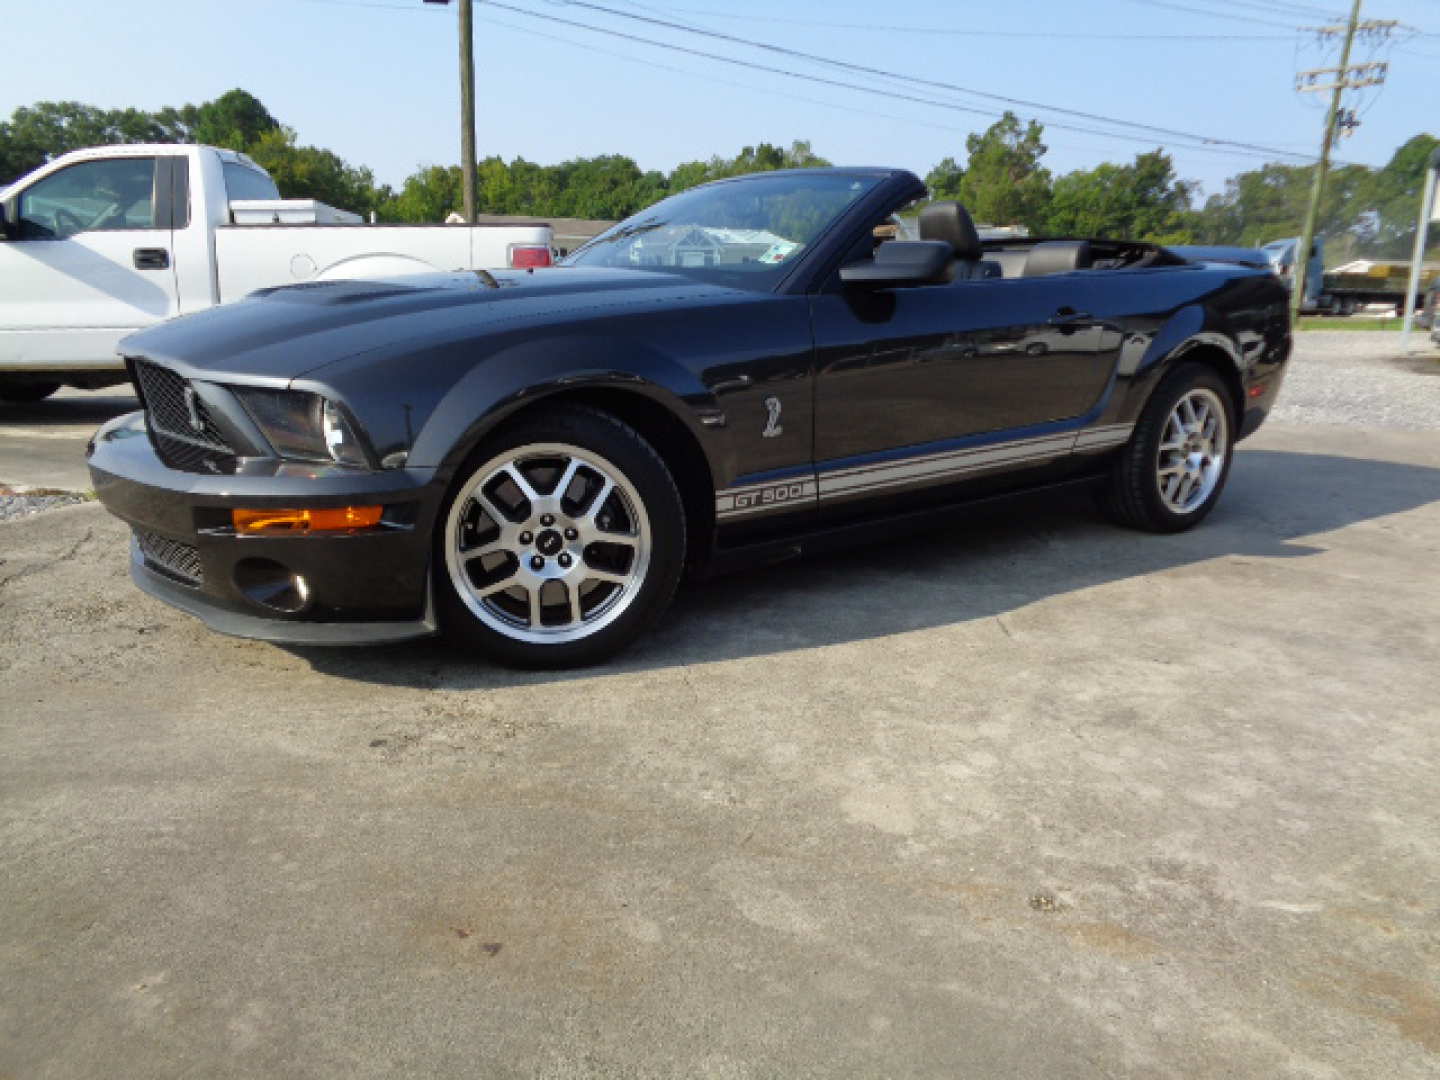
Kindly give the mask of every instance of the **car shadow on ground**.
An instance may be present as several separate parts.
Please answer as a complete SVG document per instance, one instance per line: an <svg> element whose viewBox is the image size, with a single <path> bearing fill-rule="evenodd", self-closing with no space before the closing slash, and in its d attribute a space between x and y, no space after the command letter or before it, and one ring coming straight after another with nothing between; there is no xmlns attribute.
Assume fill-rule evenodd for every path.
<svg viewBox="0 0 1440 1080"><path fill-rule="evenodd" d="M0 401L0 430L9 425L32 427L62 427L74 425L98 426L116 416L137 410L140 406L136 397L124 387L115 387L100 391L63 394L32 403L20 403Z"/></svg>
<svg viewBox="0 0 1440 1080"><path fill-rule="evenodd" d="M610 663L562 673L513 671L435 639L382 648L333 649L291 648L318 671L344 678L415 688L476 689L541 683L728 660L876 638L1005 614L1052 596L1232 555L1255 559L1301 559L1323 552L1325 532L1440 501L1440 469L1354 458L1264 450L1243 450L1220 505L1203 525L1187 533L1161 536L1126 530L1106 522L1083 491L1052 500L1041 510L1019 508L865 547L682 586L675 603L658 628Z"/></svg>

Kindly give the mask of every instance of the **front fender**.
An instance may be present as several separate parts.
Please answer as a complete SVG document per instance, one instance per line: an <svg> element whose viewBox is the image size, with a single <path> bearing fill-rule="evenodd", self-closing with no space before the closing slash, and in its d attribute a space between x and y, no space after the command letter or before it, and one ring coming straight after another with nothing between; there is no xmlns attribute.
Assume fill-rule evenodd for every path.
<svg viewBox="0 0 1440 1080"><path fill-rule="evenodd" d="M408 464L452 470L485 435L515 412L545 397L564 392L595 388L616 389L646 397L664 407L682 423L702 447L707 443L698 416L718 409L714 395L689 370L663 354L634 342L579 336L567 336L520 342L493 354L470 370L444 395L417 434Z"/></svg>

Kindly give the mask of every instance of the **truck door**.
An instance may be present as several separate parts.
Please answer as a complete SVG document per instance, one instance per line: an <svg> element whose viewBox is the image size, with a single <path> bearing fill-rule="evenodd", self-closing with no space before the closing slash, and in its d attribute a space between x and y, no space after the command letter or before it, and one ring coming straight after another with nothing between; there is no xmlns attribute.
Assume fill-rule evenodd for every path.
<svg viewBox="0 0 1440 1080"><path fill-rule="evenodd" d="M119 156L78 162L41 177L10 199L15 225L12 239L0 243L0 362L12 368L46 370L119 366L113 350L121 336L176 313L177 293L172 238L175 223L171 187L174 158L151 156Z"/></svg>

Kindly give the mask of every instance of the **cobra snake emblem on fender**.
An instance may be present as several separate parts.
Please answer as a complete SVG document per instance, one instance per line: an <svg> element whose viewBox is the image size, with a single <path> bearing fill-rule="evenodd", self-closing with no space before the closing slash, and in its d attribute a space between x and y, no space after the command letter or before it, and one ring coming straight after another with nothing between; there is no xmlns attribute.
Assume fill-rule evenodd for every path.
<svg viewBox="0 0 1440 1080"><path fill-rule="evenodd" d="M783 428L780 423L782 404L776 396L768 396L763 402L768 414L766 425L762 432L762 437L769 438L777 437L783 433Z"/></svg>

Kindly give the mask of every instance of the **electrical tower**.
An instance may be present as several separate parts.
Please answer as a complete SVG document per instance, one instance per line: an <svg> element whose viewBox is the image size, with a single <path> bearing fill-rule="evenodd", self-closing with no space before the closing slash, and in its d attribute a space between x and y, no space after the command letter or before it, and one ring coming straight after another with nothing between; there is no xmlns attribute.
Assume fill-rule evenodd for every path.
<svg viewBox="0 0 1440 1080"><path fill-rule="evenodd" d="M1303 301L1319 210L1335 137L1351 135L1360 124L1355 110L1341 107L1345 91L1383 85L1388 73L1388 63L1380 60L1351 65L1351 52L1357 37L1379 43L1386 41L1400 24L1394 20L1360 20L1362 0L1354 0L1347 23L1309 28L1325 43L1340 41L1338 66L1300 71L1295 78L1298 92L1331 93L1325 119L1319 160L1316 168L1300 242L1296 247L1291 302L1292 321Z"/></svg>

